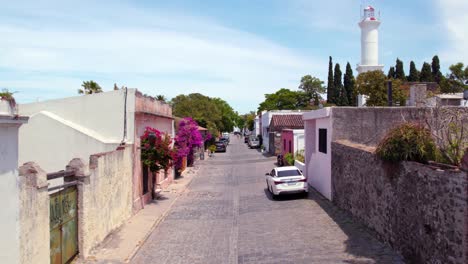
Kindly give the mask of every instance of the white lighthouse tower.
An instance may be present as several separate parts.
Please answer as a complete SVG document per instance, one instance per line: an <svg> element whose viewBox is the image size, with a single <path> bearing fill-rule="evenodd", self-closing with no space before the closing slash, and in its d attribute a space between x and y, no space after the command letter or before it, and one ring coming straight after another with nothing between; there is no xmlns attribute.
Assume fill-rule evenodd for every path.
<svg viewBox="0 0 468 264"><path fill-rule="evenodd" d="M381 23L379 19L375 14L375 10L372 6L368 6L364 8L363 12L359 26L361 29L361 61L357 68L358 74L370 71L378 70L382 70L384 66L379 64L379 49L378 45L379 41L379 34L378 29Z"/></svg>

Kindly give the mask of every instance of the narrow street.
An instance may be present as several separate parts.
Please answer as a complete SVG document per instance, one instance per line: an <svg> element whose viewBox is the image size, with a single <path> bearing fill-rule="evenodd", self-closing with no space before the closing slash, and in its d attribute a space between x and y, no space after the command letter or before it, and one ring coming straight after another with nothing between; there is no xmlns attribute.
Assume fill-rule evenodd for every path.
<svg viewBox="0 0 468 264"><path fill-rule="evenodd" d="M231 142L226 153L216 153L215 157L205 162L185 193L176 202L167 216L152 233L131 262L136 263L166 263L170 264L183 263L351 263L404 263L388 246L379 242L363 227L353 222L350 217L313 191L309 192L308 197L301 195L286 196L273 200L266 187L264 174L274 167L275 157L266 158L257 150L248 149L241 139L231 136Z"/></svg>

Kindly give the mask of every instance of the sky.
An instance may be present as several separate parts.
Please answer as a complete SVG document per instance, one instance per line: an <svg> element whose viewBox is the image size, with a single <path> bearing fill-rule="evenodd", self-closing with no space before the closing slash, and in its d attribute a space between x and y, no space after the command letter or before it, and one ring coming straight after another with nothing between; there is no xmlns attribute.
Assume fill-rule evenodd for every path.
<svg viewBox="0 0 468 264"><path fill-rule="evenodd" d="M224 99L239 113L246 113L256 109L266 93L273 93L281 88L298 89L301 77L308 74L326 81L329 55L343 69L348 61L355 69L360 59L360 30L358 25L361 7L369 4L380 10L382 23L380 29L380 62L385 65L384 71L394 64L397 57L402 60L408 74L410 61L414 60L418 68L438 54L444 74L450 65L459 62L468 63L468 0L337 0L333 1L305 0L238 0L234 1L194 0L99 1L19 0L0 0L0 87L13 91L18 102L25 103L65 97L75 96L83 81L94 80L105 90L112 90L114 85L136 88L149 95L163 95L170 99L180 94L198 93Z"/></svg>

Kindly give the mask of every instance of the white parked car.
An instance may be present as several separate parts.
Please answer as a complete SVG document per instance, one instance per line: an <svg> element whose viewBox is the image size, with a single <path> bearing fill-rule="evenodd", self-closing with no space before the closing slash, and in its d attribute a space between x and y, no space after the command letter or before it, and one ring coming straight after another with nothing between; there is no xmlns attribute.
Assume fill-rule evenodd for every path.
<svg viewBox="0 0 468 264"><path fill-rule="evenodd" d="M302 173L297 167L293 166L286 166L284 167L278 167L273 169L270 173L266 173L266 179L267 187L274 197L279 194L308 192L308 186L306 177Z"/></svg>

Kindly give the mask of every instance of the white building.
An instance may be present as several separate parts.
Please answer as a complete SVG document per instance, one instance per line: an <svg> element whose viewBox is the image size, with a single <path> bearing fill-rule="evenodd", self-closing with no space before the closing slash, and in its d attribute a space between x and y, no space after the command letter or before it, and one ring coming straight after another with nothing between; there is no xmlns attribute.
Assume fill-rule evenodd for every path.
<svg viewBox="0 0 468 264"><path fill-rule="evenodd" d="M253 135L257 136L260 135L261 128L260 127L260 117L258 114L256 117L255 115L254 124Z"/></svg>
<svg viewBox="0 0 468 264"><path fill-rule="evenodd" d="M28 121L27 117L20 117L13 115L8 101L0 99L0 204L2 209L0 212L1 225L0 223L0 233L3 237L0 240L0 263L20 263L20 247L19 230L20 226L19 221L19 206L18 169L18 131L20 126Z"/></svg>
<svg viewBox="0 0 468 264"><path fill-rule="evenodd" d="M259 134L262 136L262 144L265 148L266 152L269 152L269 129L271 120L274 114L275 115L303 115L304 112L300 110L272 110L270 111L265 111L261 112L260 117L260 123L261 125Z"/></svg>

